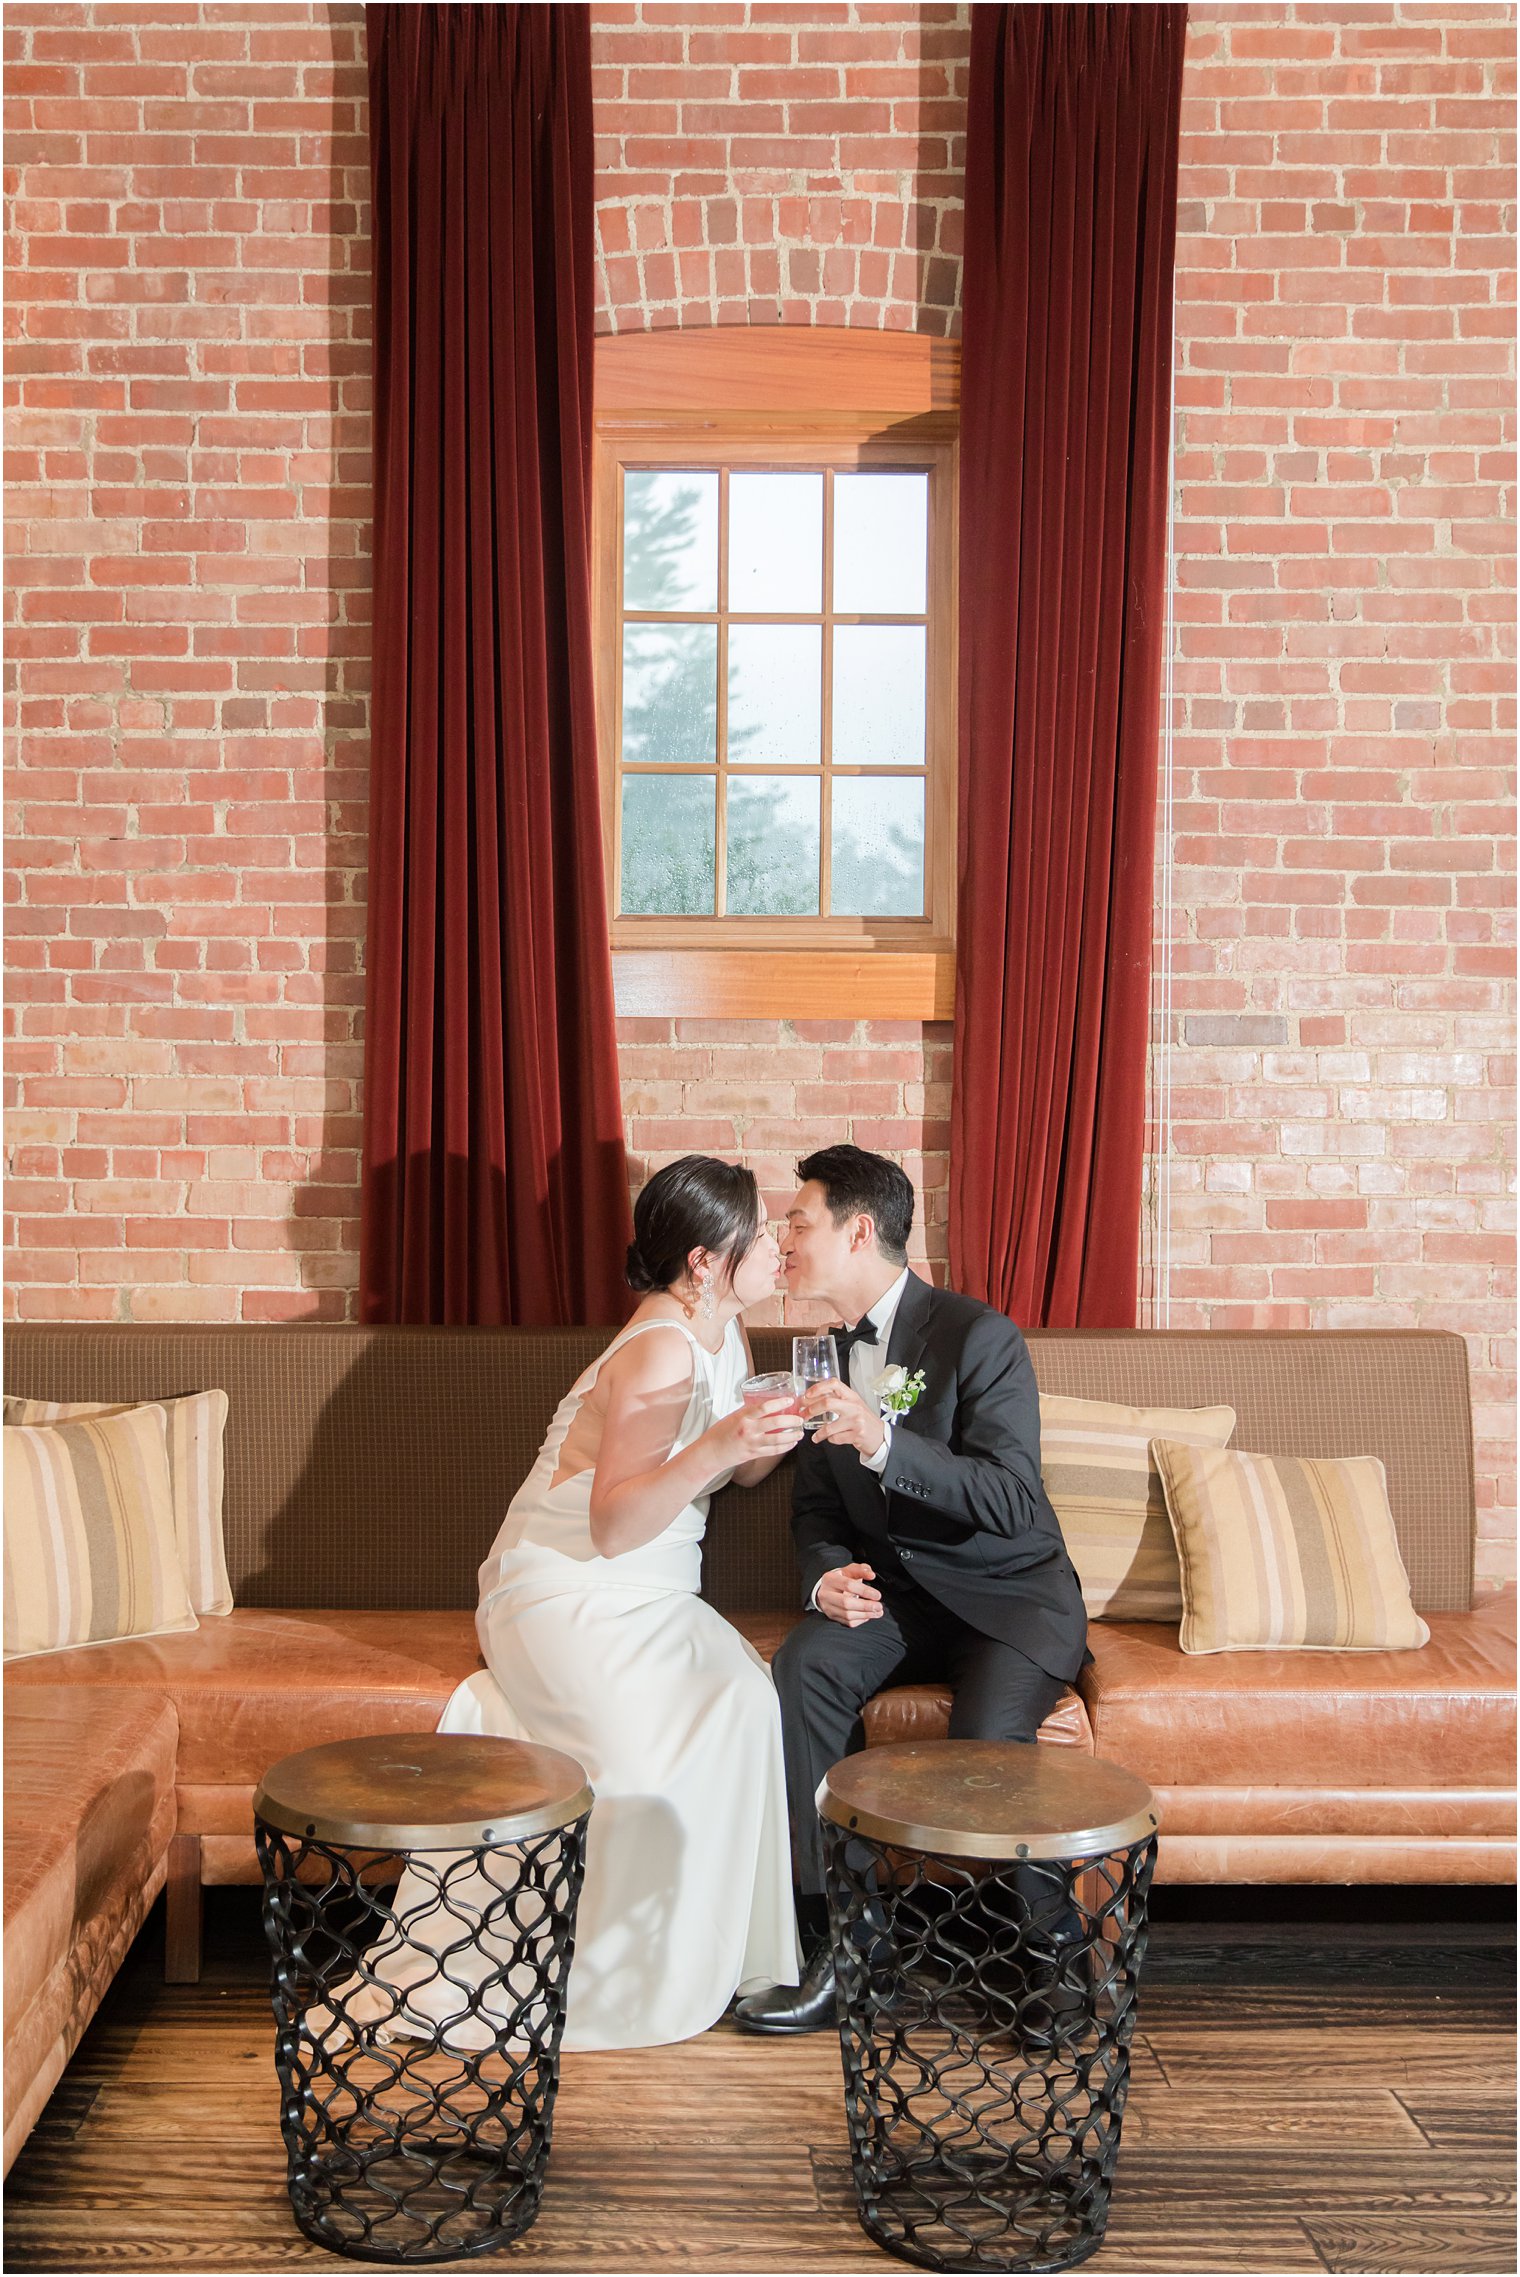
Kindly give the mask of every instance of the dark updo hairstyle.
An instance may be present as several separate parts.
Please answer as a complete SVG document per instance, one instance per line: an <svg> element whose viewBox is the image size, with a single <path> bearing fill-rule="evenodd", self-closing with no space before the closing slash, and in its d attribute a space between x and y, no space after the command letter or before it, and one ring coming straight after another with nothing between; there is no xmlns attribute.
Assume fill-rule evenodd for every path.
<svg viewBox="0 0 1520 2277"><path fill-rule="evenodd" d="M685 1275L690 1252L699 1246L723 1263L727 1282L762 1230L762 1201L756 1179L748 1168L701 1155L688 1155L659 1170L643 1187L634 1206L635 1237L627 1252L626 1278L631 1289L640 1294L669 1289Z"/></svg>

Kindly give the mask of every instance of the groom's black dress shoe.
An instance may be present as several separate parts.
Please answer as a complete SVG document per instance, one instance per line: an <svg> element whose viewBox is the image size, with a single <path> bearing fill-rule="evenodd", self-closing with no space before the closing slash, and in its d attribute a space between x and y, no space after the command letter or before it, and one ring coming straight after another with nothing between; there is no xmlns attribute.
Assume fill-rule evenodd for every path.
<svg viewBox="0 0 1520 2277"><path fill-rule="evenodd" d="M799 1986L777 1986L741 1999L733 2010L738 2028L746 2032L801 2035L825 2029L836 2024L836 1973L831 1947L826 1939L814 1950Z"/></svg>

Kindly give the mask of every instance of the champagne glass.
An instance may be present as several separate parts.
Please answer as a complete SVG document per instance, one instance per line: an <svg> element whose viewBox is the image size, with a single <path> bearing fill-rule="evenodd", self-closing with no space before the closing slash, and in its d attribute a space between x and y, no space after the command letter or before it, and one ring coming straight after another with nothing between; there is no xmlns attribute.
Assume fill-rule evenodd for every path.
<svg viewBox="0 0 1520 2277"><path fill-rule="evenodd" d="M841 1380L841 1369L834 1335L830 1331L819 1334L795 1336L793 1340L793 1371L804 1392L814 1383ZM816 1416L804 1420L804 1430L811 1431L822 1418Z"/></svg>

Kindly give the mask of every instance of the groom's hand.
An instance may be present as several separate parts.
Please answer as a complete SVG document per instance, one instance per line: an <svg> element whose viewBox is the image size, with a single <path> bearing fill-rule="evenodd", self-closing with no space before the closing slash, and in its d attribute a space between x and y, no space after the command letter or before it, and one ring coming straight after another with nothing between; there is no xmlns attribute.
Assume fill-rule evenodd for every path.
<svg viewBox="0 0 1520 2277"><path fill-rule="evenodd" d="M802 1400L804 1417L819 1418L814 1435L816 1442L852 1446L866 1459L878 1454L886 1437L880 1414L849 1385L839 1380L812 1384Z"/></svg>
<svg viewBox="0 0 1520 2277"><path fill-rule="evenodd" d="M883 1615L880 1591L869 1585L874 1581L874 1570L867 1564L855 1563L825 1573L817 1585L816 1594L817 1608L829 1619L852 1628Z"/></svg>

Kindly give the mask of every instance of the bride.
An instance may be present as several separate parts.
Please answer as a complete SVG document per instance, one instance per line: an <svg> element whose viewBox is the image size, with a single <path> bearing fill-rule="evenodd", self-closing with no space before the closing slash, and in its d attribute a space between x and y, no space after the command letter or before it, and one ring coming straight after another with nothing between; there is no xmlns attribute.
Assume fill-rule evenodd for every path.
<svg viewBox="0 0 1520 2277"><path fill-rule="evenodd" d="M477 1629L487 1669L455 1690L438 1728L534 1741L574 1755L594 1788L563 2046L582 2051L678 2042L708 2029L747 1987L798 1981L779 1708L766 1664L698 1593L708 1497L727 1480L756 1485L802 1434L800 1420L779 1402L745 1408L738 1387L753 1367L740 1313L772 1294L781 1262L750 1170L692 1155L658 1171L638 1196L627 1278L642 1299L630 1322L562 1399L537 1458L481 1568ZM365 1963L380 1985L346 2001L348 2017L404 2035L446 2025L451 2046L489 2046L490 2022L461 1984L458 1913L437 1928L451 1950L446 1979L427 1955L429 1888L408 1872L393 1902L409 1943L382 1944Z"/></svg>

